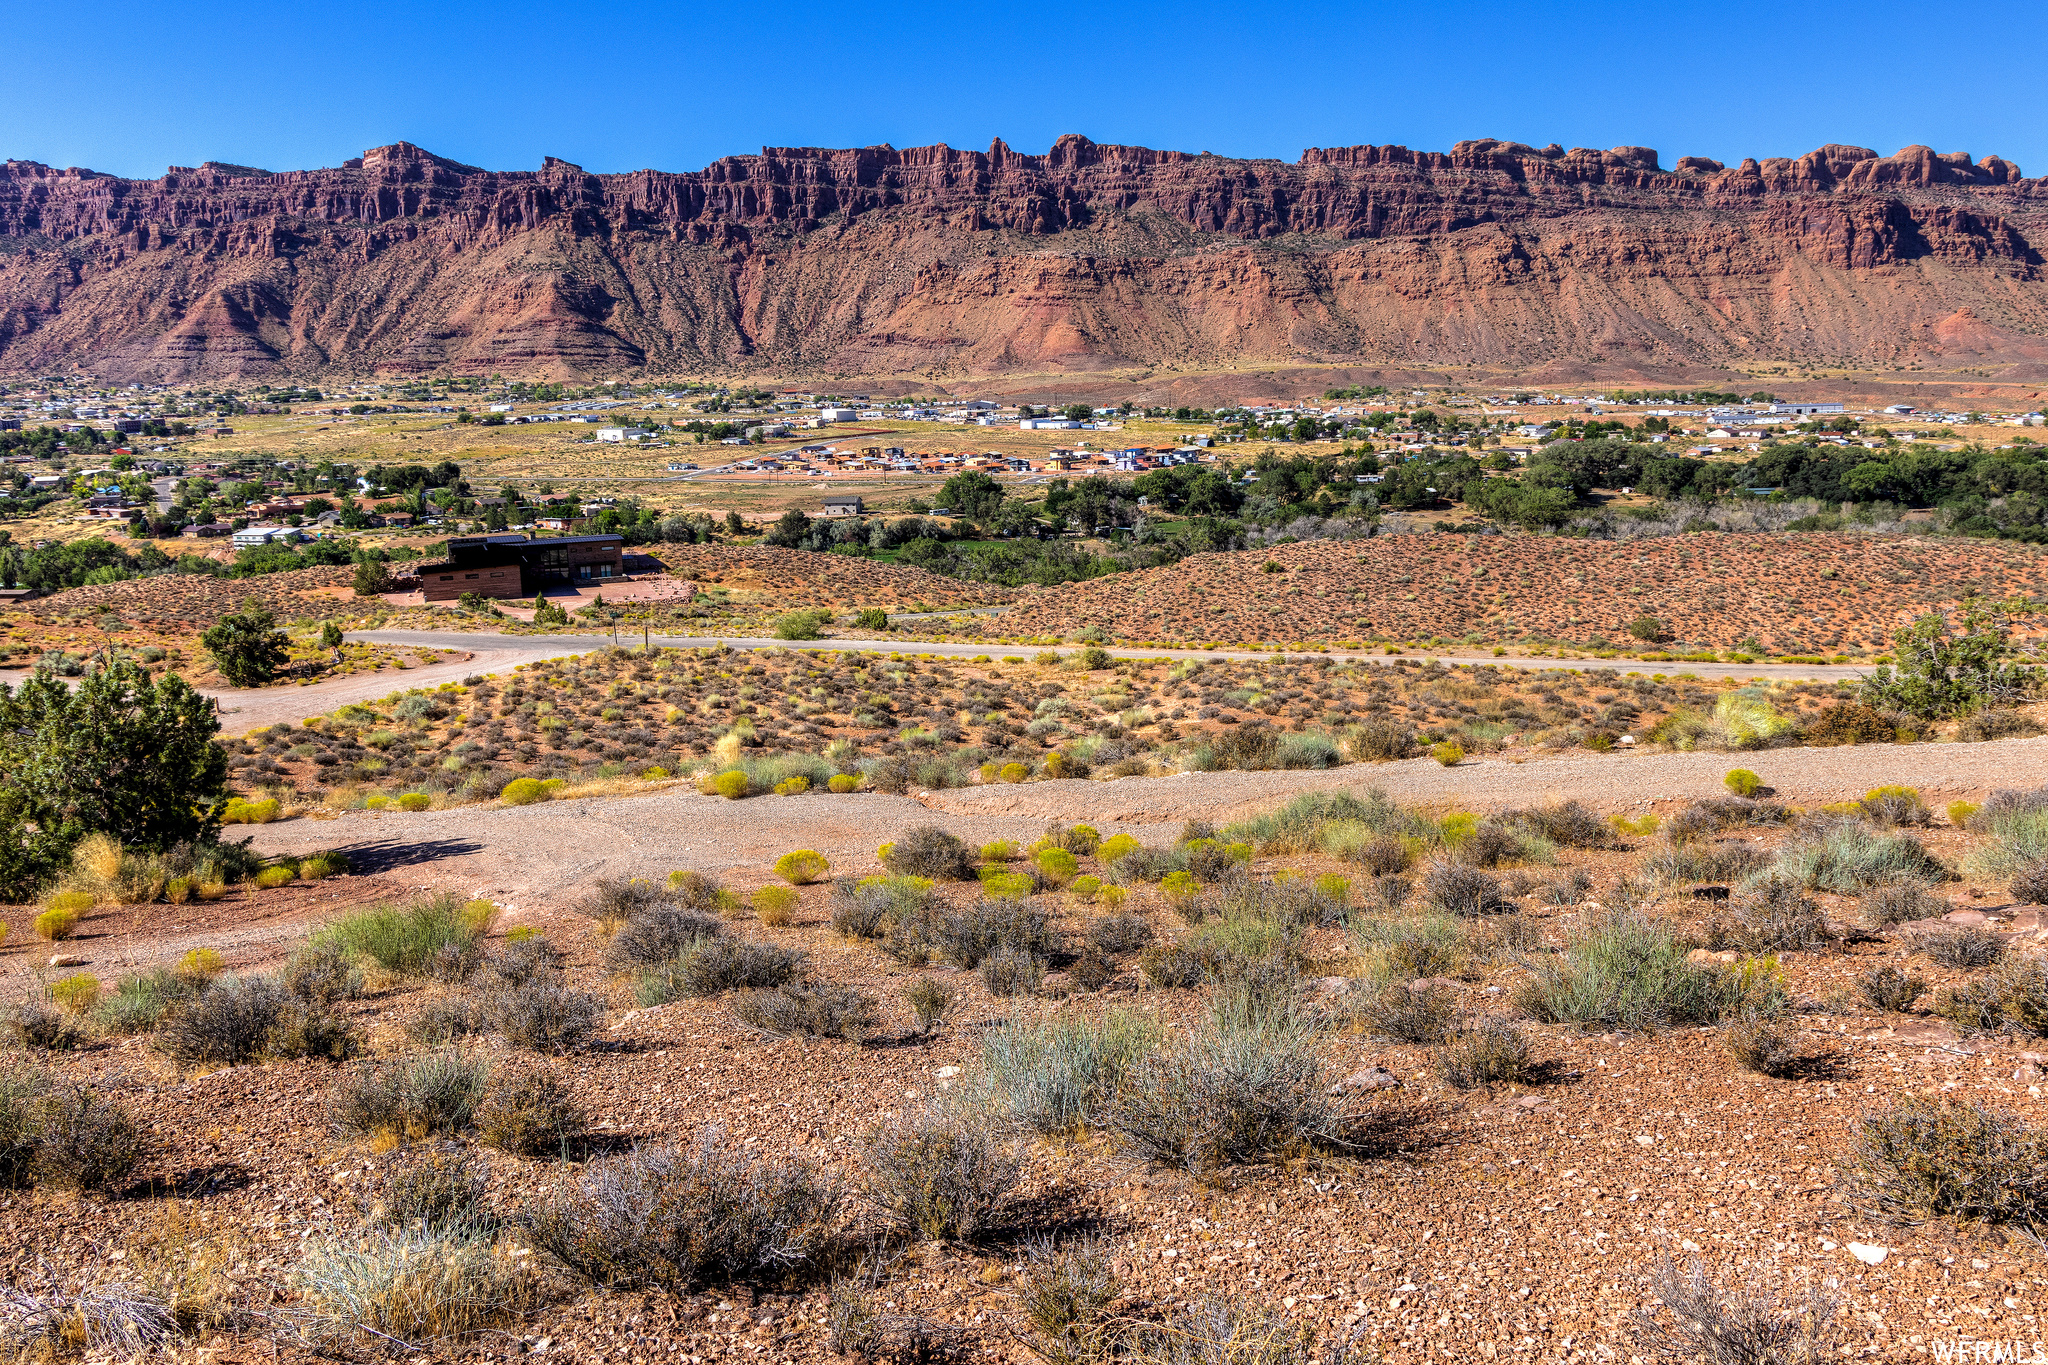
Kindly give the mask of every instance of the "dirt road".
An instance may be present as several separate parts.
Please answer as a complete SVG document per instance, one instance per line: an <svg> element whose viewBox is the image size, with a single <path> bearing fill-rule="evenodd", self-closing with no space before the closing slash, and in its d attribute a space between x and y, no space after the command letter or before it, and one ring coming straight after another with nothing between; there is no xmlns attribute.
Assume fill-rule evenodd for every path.
<svg viewBox="0 0 2048 1365"><path fill-rule="evenodd" d="M2048 738L1990 743L1782 750L1747 755L1650 753L1466 762L1448 770L1427 759L1310 772L1193 774L1103 782L1057 781L969 788L904 797L869 794L727 801L686 790L511 808L479 806L420 813L356 812L325 820L295 820L257 829L255 846L266 853L302 854L321 848L344 849L360 867L517 905L577 896L599 875L657 877L679 868L705 871L750 886L767 880L774 859L795 847L819 850L841 874L876 871L875 848L915 823L936 822L975 844L999 838L1033 839L1050 820L1089 822L1105 833L1128 832L1148 843L1169 843L1185 819L1236 819L1305 791L1380 787L1401 801L1482 810L1576 798L1607 814L1723 793L1722 777L1731 766L1748 766L1788 800L1807 805L1857 796L1875 784L1915 784L1934 806L1996 788L2048 784Z"/></svg>
<svg viewBox="0 0 2048 1365"><path fill-rule="evenodd" d="M434 685L474 673L501 672L521 664L595 651L613 643L609 635L516 636L482 632L385 630L349 633L348 640L466 652L467 658L430 666L298 686L245 690L208 690L221 703L228 730L237 733L324 712L345 704L385 696L395 690ZM1859 666L1760 664L1642 664L1618 659L1610 664L1447 654L1432 656L1452 665L1485 664L1523 668L1612 666L1623 670L1683 672L1705 678L1793 680L1854 680L1869 671ZM1027 647L980 643L944 643L838 638L809 641L785 641L762 637L654 636L651 642L662 647L695 648L723 643L737 649L858 650L900 650L955 658L1037 651ZM1260 657L1244 650L1109 649L1113 657L1164 658L1199 657L1245 658ZM1329 657L1391 662L1380 655L1334 652ZM621 644L637 644L637 639L622 632Z"/></svg>

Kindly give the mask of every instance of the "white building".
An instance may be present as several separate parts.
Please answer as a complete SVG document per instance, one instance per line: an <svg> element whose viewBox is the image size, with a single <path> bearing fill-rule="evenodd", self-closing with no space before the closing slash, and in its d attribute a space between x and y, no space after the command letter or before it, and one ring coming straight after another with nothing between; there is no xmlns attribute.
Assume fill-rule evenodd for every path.
<svg viewBox="0 0 2048 1365"><path fill-rule="evenodd" d="M1083 424L1077 420L1065 418L1026 418L1019 421L1019 430L1080 430Z"/></svg>
<svg viewBox="0 0 2048 1365"><path fill-rule="evenodd" d="M292 543L305 538L297 529L284 526L263 526L254 525L233 533L232 544L235 549L257 548L270 543Z"/></svg>
<svg viewBox="0 0 2048 1365"><path fill-rule="evenodd" d="M1793 416L1838 415L1845 411L1844 404L1839 402L1829 403L1773 403L1768 410L1772 414Z"/></svg>
<svg viewBox="0 0 2048 1365"><path fill-rule="evenodd" d="M858 413L856 409L849 407L825 407L820 409L819 418L820 422L849 422L857 419Z"/></svg>
<svg viewBox="0 0 2048 1365"><path fill-rule="evenodd" d="M622 443L628 439L628 428L615 427L601 427L596 434L596 439L601 442Z"/></svg>

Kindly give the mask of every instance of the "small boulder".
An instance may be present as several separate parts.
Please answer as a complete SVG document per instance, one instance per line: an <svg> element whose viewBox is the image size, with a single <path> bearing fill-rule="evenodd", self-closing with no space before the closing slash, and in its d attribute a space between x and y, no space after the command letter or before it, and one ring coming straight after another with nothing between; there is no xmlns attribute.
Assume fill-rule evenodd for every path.
<svg viewBox="0 0 2048 1365"><path fill-rule="evenodd" d="M1327 1093L1334 1095L1366 1093L1400 1087L1400 1080L1384 1067L1370 1066L1353 1072L1330 1086Z"/></svg>
<svg viewBox="0 0 2048 1365"><path fill-rule="evenodd" d="M70 953L60 953L52 956L48 961L48 965L53 968L61 968L74 967L85 965L89 959L82 954Z"/></svg>

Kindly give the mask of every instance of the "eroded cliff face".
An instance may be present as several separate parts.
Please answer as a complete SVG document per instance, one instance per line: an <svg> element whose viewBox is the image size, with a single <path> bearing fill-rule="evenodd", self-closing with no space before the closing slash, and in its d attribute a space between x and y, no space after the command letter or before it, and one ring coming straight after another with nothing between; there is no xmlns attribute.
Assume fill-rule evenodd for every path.
<svg viewBox="0 0 2048 1365"><path fill-rule="evenodd" d="M397 143L336 169L279 173L209 163L145 182L13 161L0 168L0 371L82 364L109 378L174 380L490 370L532 376L709 372L940 377L1299 362L1534 369L1563 362L1676 370L1769 358L1877 365L1958 354L1994 366L2048 362L2048 184L1995 157L1837 147L1733 168L1689 157L1667 171L1648 148L1584 151L1475 140L1438 154L1388 146L1309 150L1293 165L1096 144L1067 136L1045 156L947 149L769 149L692 172L596 176L552 158L537 172L485 172Z"/></svg>

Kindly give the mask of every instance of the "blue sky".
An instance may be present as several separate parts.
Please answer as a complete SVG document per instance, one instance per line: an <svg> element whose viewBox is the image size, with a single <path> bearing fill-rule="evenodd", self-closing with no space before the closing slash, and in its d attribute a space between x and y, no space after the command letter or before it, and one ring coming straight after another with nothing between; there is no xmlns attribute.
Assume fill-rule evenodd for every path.
<svg viewBox="0 0 2048 1365"><path fill-rule="evenodd" d="M1894 4L1604 3L1565 7L1464 0L1404 4L1030 3L859 5L776 0L714 8L627 2L371 3L279 7L232 0L24 4L10 13L7 94L0 102L0 155L144 177L210 159L280 169L335 165L369 147L403 139L491 169L530 169L554 154L596 171L685 170L766 145L986 147L994 136L1033 153L1068 131L1111 142L1293 160L1305 146L1392 142L1435 151L1477 136L1588 146L1647 145L1675 158L1797 155L1832 140L1890 152L1908 143L2007 157L2029 174L2048 174L2048 132L2030 68L2048 33L2048 6L1952 11Z"/></svg>

